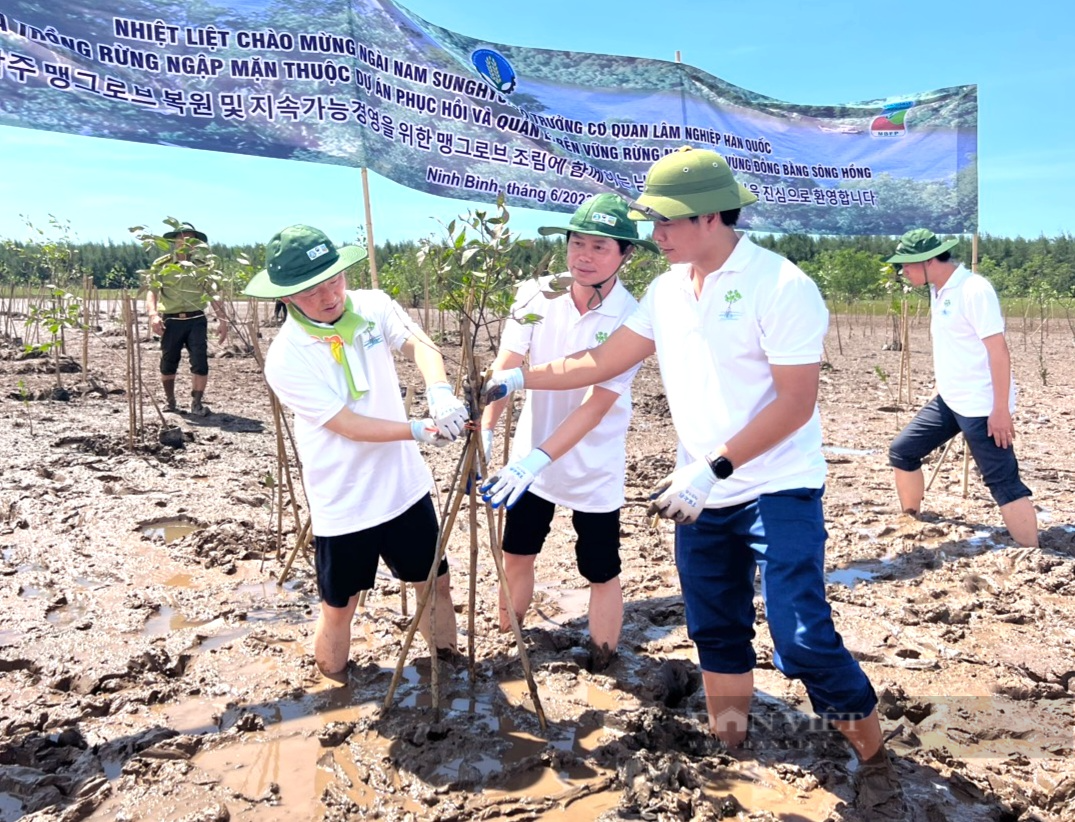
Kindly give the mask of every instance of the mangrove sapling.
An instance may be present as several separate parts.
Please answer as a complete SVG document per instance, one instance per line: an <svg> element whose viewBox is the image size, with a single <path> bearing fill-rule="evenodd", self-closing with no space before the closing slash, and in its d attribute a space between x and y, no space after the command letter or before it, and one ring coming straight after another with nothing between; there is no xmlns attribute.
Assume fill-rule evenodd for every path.
<svg viewBox="0 0 1075 822"><path fill-rule="evenodd" d="M50 357L53 363L57 389L63 389L60 358L63 348L63 333L66 328L78 329L82 327L82 308L78 298L56 285L47 284L49 300L32 305L27 316L27 329L44 330L50 337L43 342L29 343L24 346L26 351L43 353Z"/></svg>
<svg viewBox="0 0 1075 822"><path fill-rule="evenodd" d="M480 334L495 324L497 333L510 308L514 286L528 275L512 259L511 250L530 243L519 239L508 228L509 214L500 196L494 215L484 211L474 211L445 226L448 238L444 245L423 242L419 266L431 261L439 289L441 310L453 314L459 329L461 348L455 390L462 390L471 415L463 449L441 511L441 534L437 552L423 596L419 598L383 708L389 708L402 672L411 641L428 600L435 594L434 574L454 530L453 526L464 497L471 500L470 556L469 633L474 637L478 541L476 511L478 504L474 491L481 477L490 475L477 433L483 405L480 390L486 371L477 364L476 346ZM507 608L523 671L542 728L547 727L515 608ZM492 508L485 502L489 547L501 588L511 596ZM434 712L439 709L436 665L432 665ZM474 642L468 646L470 667L474 671ZM539 315L516 318L523 322L537 322Z"/></svg>
<svg viewBox="0 0 1075 822"><path fill-rule="evenodd" d="M33 436L32 416L31 416L29 403L31 395L26 385L24 380L20 379L17 384L18 392L18 396L23 406L23 412L31 437Z"/></svg>

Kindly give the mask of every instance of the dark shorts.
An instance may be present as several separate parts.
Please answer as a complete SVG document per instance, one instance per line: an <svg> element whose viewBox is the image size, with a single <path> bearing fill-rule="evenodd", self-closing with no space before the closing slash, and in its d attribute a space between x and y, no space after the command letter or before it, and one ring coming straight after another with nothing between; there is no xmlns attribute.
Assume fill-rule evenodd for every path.
<svg viewBox="0 0 1075 822"><path fill-rule="evenodd" d="M993 498L1001 506L1031 495L1030 489L1020 480L1018 464L1013 447L1000 448L988 433L988 417L965 417L951 410L939 395L922 408L890 445L889 460L891 466L906 471L916 471L921 467L923 458L961 432L966 437L972 455Z"/></svg>
<svg viewBox="0 0 1075 822"><path fill-rule="evenodd" d="M575 550L578 569L583 577L592 583L598 584L610 581L621 573L621 563L619 554L620 540L620 509L605 513L572 512L572 522L577 538ZM503 549L507 553L517 555L537 555L541 550L545 539L550 532L556 505L527 491L507 513Z"/></svg>
<svg viewBox="0 0 1075 822"><path fill-rule="evenodd" d="M315 564L320 599L331 607L341 608L346 606L350 598L373 587L379 558L384 560L394 577L405 582L424 583L436 554L439 532L434 506L431 497L427 495L397 517L374 527L340 536L324 537L314 536ZM438 576L448 572L447 560L442 560L438 570Z"/></svg>
<svg viewBox="0 0 1075 822"><path fill-rule="evenodd" d="M186 347L189 357L191 374L202 376L208 375L207 317L203 314L197 317L186 319L163 317L164 330L161 340L160 374L168 376L177 374L182 351Z"/></svg>

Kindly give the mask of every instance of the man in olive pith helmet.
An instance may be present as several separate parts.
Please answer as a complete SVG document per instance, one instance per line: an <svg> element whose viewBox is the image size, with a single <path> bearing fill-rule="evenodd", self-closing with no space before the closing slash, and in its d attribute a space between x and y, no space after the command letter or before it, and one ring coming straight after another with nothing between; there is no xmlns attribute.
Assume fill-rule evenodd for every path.
<svg viewBox="0 0 1075 822"><path fill-rule="evenodd" d="M790 261L755 244L735 228L741 209L758 198L736 180L725 160L714 151L687 147L666 155L649 169L642 194L632 205L631 218L654 222L653 238L671 267L650 284L637 310L603 345L542 365L495 372L484 388L490 399L514 390L574 389L608 380L656 352L678 440L677 467L652 493L650 512L676 522L676 554L688 629L701 663L711 729L729 746L741 745L747 734L753 689L754 577L759 570L776 665L785 675L803 681L814 709L841 731L859 756L857 805L872 819L897 817L905 812L902 792L882 743L873 687L836 632L825 591L824 568L825 530L822 501L826 470L816 398L828 313L816 285Z"/></svg>
<svg viewBox="0 0 1075 822"><path fill-rule="evenodd" d="M509 607L522 622L533 595L535 560L549 532L556 504L570 509L577 537L576 554L579 571L589 582L590 669L600 670L609 666L617 647L624 614L620 580L620 509L624 503L625 439L631 412L631 385L637 366L588 390L529 392L517 426L509 463L482 487L484 498L497 507L504 504L508 507L503 545L505 570L512 602L505 589L500 591L500 628L510 629ZM543 362L583 348L594 347L609 337L638 306L617 276L637 246L656 252L654 244L639 238L636 222L628 218L626 202L614 194L599 194L582 204L566 224L538 228L541 235L566 234L568 274L523 283L519 288L492 367L499 369L519 367L527 355L535 362ZM494 402L485 409L481 425L487 463L491 456L493 432L505 402ZM530 314L542 317L539 322L521 321ZM563 281L568 284L555 290L552 284Z"/></svg>
<svg viewBox="0 0 1075 822"><path fill-rule="evenodd" d="M1011 372L1011 360L1004 333L1004 319L996 293L989 281L952 258L951 251L958 240L941 241L931 230L920 228L904 233L893 256L888 259L913 286L928 285L931 299L931 333L937 393L892 442L889 454L902 511L917 516L922 506L925 486L921 466L924 457L960 433L964 435L985 482L998 505L1011 537L1022 546L1038 546L1037 520L1030 489L1022 482L1014 449L1015 427L1012 417L1016 394Z"/></svg>

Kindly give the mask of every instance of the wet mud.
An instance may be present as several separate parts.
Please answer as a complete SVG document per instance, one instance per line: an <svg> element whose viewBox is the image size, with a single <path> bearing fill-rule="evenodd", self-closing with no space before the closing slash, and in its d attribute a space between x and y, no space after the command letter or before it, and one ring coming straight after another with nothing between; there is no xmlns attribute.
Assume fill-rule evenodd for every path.
<svg viewBox="0 0 1075 822"><path fill-rule="evenodd" d="M776 672L759 596L756 689L746 747L729 753L708 731L700 674L684 625L669 524L652 525L644 515L648 490L673 467L675 439L657 369L649 362L637 376L622 525L625 617L619 652L595 665L586 630L587 589L575 568L570 519L559 512L537 567L538 585L522 629L547 727L542 727L511 635L497 631L495 572L481 517L476 576L470 577L469 514L465 500L448 545L462 650L473 644L475 657L432 661L420 638L414 641L390 706L383 705L416 602L384 573L355 617L351 662L343 684L319 676L310 647L317 605L310 557L298 555L283 586L277 584L296 537L288 496L280 520L274 420L255 359L216 349L206 398L211 416L158 415L148 397L141 407L144 435L131 449L122 339L112 318L101 316L85 376L76 360L62 359L61 387L50 364L0 339L0 697L0 820L457 820L510 818L516 820L860 820L852 806L855 759L839 735L812 715L802 687ZM886 351L884 321L841 317L841 339L830 333L820 397L829 470L827 582L837 628L874 683L894 760L915 820L1061 821L1075 818L1072 697L1075 690L1075 472L1072 334L1057 322L1042 341L1013 320L1009 340L1020 391L1016 448L1039 513L1042 547L1026 550L1013 544L972 463L963 493L964 465L958 447L939 468L920 520L899 514L886 457L887 443L913 412L897 395L900 352ZM928 400L932 380L926 319L911 330L911 393L917 406ZM439 503L445 498L459 452L428 450ZM158 395L155 345L141 342L146 389ZM401 363L403 382L417 385L414 414L424 413L421 382L413 368ZM459 348L449 340L444 347L453 373ZM181 371L178 395L190 392Z"/></svg>

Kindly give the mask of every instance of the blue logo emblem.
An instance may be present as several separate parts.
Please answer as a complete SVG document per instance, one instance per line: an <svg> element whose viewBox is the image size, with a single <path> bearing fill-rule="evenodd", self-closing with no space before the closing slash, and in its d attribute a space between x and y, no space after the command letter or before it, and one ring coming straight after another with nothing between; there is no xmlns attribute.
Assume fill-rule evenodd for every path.
<svg viewBox="0 0 1075 822"><path fill-rule="evenodd" d="M516 88L516 73L505 57L496 51L488 48L481 48L474 51L471 56L472 63L486 82L501 94L510 95Z"/></svg>
<svg viewBox="0 0 1075 822"><path fill-rule="evenodd" d="M366 349L370 349L374 346L380 344L383 340L382 336L378 335L372 335L364 342L364 346Z"/></svg>

